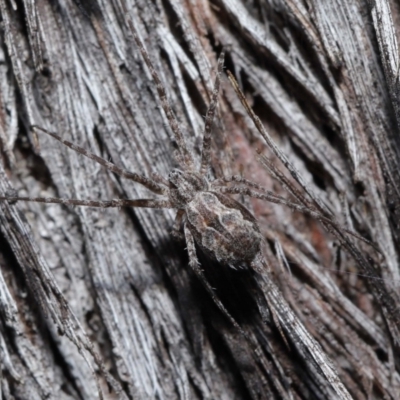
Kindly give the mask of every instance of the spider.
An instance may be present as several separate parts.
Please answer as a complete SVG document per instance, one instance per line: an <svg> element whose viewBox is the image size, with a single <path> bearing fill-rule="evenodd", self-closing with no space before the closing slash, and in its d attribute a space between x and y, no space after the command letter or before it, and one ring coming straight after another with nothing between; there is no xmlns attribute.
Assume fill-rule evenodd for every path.
<svg viewBox="0 0 400 400"><path fill-rule="evenodd" d="M197 169L192 153L188 148L178 122L168 101L165 88L133 24L129 21L130 28L136 43L156 85L158 96L177 144L178 150L176 157L180 168L173 168L166 179L156 175L149 177L120 168L111 162L80 147L41 127L33 126L32 129L41 131L51 136L73 150L105 167L109 171L140 184L162 198L150 199L118 199L103 201L45 197L1 196L0 200L17 201L25 201L105 208L116 207L157 208L177 209L173 230L174 236L180 236L182 225L189 258L189 265L205 287L220 310L228 317L232 324L244 334L242 330L220 301L204 275L197 258L196 245L205 253L219 262L234 268L247 264L255 271L261 273L266 264L262 254L263 237L255 217L245 206L229 196L229 194L240 194L290 206L292 208L325 219L320 213L299 203L289 201L268 191L259 185L240 176L225 177L213 180L209 176L209 171L211 156L211 130L217 105L224 62L224 51L220 55L211 100L205 118L200 165ZM231 74L230 78L243 103L244 96Z"/></svg>

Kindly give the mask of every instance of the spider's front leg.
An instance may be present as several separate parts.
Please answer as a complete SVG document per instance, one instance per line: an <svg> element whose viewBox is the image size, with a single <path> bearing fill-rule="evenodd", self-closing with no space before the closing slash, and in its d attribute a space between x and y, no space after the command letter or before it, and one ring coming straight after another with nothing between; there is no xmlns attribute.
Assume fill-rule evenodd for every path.
<svg viewBox="0 0 400 400"><path fill-rule="evenodd" d="M92 160L106 168L108 170L120 176L138 183L142 185L154 193L159 194L166 194L168 190L167 188L168 184L165 179L154 173L153 174L156 180L147 177L127 170L116 165L100 156L90 152L82 147L63 139L58 135L44 128L34 125L31 127L35 132L40 131L52 137L61 143L78 153Z"/></svg>
<svg viewBox="0 0 400 400"><path fill-rule="evenodd" d="M13 204L19 201L53 204L60 204L70 206L81 206L97 208L119 208L123 207L144 208L173 208L173 206L168 199L124 199L102 200L80 199L45 197L37 197L15 196L16 195L9 196L0 196L0 201L7 201Z"/></svg>

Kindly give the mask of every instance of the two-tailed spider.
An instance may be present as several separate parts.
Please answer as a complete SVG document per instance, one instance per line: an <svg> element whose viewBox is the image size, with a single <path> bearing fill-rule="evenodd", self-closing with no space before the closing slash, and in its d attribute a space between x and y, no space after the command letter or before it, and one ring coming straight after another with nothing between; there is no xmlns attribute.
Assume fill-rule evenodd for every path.
<svg viewBox="0 0 400 400"><path fill-rule="evenodd" d="M261 250L264 241L256 220L250 211L227 194L240 194L287 205L295 209L316 215L316 211L308 210L299 203L291 202L266 190L257 184L238 176L227 177L211 180L209 176L211 153L211 134L213 121L217 105L224 60L224 52L219 56L218 67L210 104L206 113L200 165L197 169L192 152L187 146L178 122L167 99L165 89L133 24L129 24L134 38L156 86L159 98L178 147L177 158L180 168L174 168L169 174L167 179L159 177L148 177L128 171L76 145L45 129L36 126L32 127L51 136L80 154L93 160L110 171L140 184L161 197L153 199L117 199L104 201L43 197L1 196L0 200L17 201L25 201L105 208L117 207L166 208L177 209L173 231L180 232L182 227L187 246L190 266L201 281L218 307L243 334L241 329L222 304L206 279L197 259L195 244L207 254L221 263L234 267L245 264L259 273L265 266ZM243 103L244 97L231 74L230 78Z"/></svg>

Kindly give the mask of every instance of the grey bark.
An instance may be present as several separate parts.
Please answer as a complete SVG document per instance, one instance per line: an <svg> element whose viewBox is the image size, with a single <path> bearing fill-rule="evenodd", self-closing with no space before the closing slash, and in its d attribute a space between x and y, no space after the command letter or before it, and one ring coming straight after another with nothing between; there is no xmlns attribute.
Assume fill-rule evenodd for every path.
<svg viewBox="0 0 400 400"><path fill-rule="evenodd" d="M238 197L256 216L266 240L263 252L269 267L263 274L226 268L200 254L201 264L216 293L246 333L246 339L214 305L207 293L189 270L185 244L170 237L175 212L171 210L76 208L50 204L0 202L0 391L3 399L181 398L238 399L333 399L400 398L399 353L399 256L400 226L399 129L400 125L398 36L400 27L399 5L388 1L277 0L266 2L235 0L147 1L0 0L2 29L0 37L0 137L1 147L0 194L92 199L151 197L142 186L123 180L43 134L36 138L29 127L39 124L131 171L166 176L175 165L174 144L152 80L129 31L128 18L132 19L166 87L170 103L197 158L218 56L224 46L227 67L233 72L270 136L263 139L240 103L228 80L224 78L213 140L213 171L216 176L240 174L287 198L297 198L314 209L330 213L335 222L327 223L280 205ZM344 231L345 227L370 240L379 251ZM257 150L269 158L268 169L257 158ZM287 182L276 174L275 167L287 176ZM287 185L297 188L288 194Z"/></svg>

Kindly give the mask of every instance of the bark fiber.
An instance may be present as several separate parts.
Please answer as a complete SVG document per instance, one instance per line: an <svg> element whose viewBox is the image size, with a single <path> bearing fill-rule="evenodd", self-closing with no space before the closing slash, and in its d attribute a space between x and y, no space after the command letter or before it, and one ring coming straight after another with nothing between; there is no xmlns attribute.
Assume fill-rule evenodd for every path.
<svg viewBox="0 0 400 400"><path fill-rule="evenodd" d="M269 268L262 273L226 268L200 254L201 266L219 298L246 333L246 339L217 308L189 268L185 244L170 235L176 211L147 209L101 209L22 202L0 202L0 387L1 399L292 399L400 399L400 223L400 154L399 3L387 0L153 0L0 0L0 195L41 196L90 199L143 198L153 197L145 188L117 176L44 134L32 135L31 125L39 125L129 170L150 176L155 173L166 177L175 164L176 147L153 82L129 30L129 18L138 31L161 78L190 148L199 159L206 110L210 100L219 52L225 48L227 68L233 73L270 136L262 138L224 75L212 140L212 171L217 177L240 174L283 196L331 214L335 222L331 224L281 205L235 196L253 212L266 239L263 252ZM377 249L346 232L346 228L371 241ZM267 158L258 161L257 150ZM297 189L288 194L287 185Z"/></svg>

